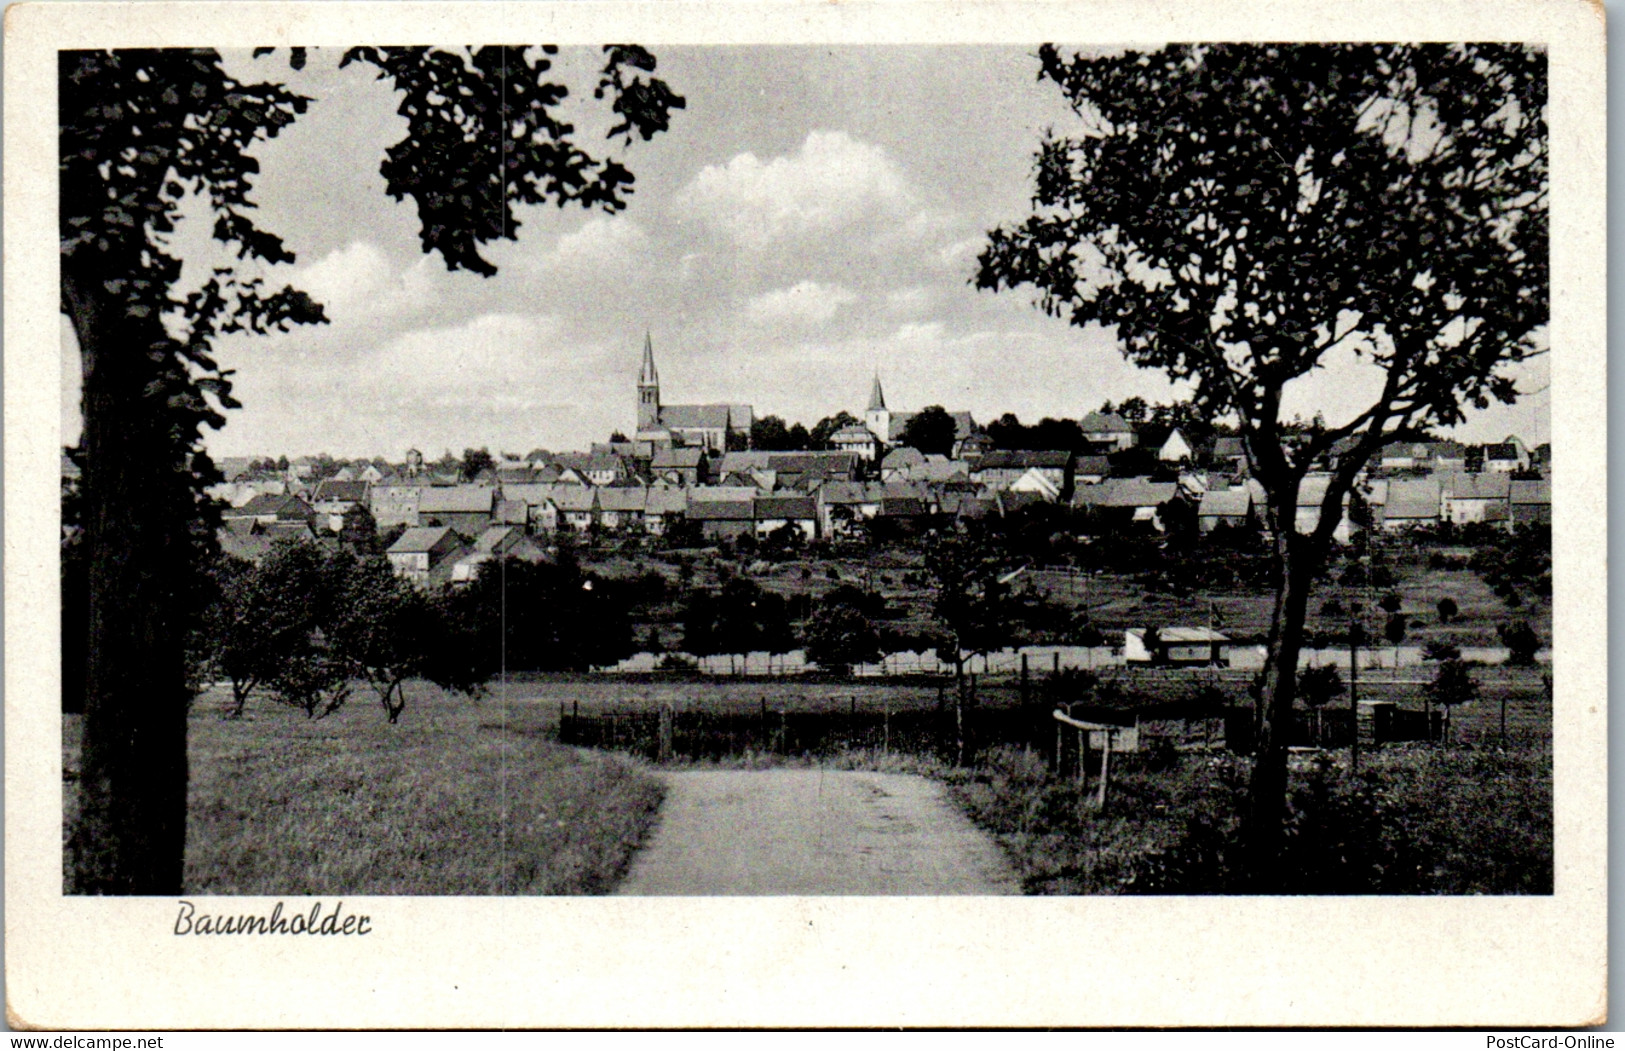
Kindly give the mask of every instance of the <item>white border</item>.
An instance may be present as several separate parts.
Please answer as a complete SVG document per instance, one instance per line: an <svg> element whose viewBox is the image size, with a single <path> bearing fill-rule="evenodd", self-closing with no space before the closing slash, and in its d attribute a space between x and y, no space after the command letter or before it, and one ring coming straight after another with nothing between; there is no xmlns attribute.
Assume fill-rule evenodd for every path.
<svg viewBox="0 0 1625 1051"><path fill-rule="evenodd" d="M386 1027L1177 1025L1595 1025L1606 1005L1606 613L1605 388L1604 36L1601 7L1574 0L1546 2L1296 2L898 3L40 4L10 7L5 20L5 447L6 981L11 1024L57 1028ZM1551 56L1554 449L1560 469L1554 504L1557 894L1547 899L1393 899L346 899L375 918L375 934L334 944L175 938L173 899L84 900L61 896L57 606L59 324L56 285L54 52L58 47L340 45L450 41L699 43L1072 42L1162 39L1544 41Z"/></svg>

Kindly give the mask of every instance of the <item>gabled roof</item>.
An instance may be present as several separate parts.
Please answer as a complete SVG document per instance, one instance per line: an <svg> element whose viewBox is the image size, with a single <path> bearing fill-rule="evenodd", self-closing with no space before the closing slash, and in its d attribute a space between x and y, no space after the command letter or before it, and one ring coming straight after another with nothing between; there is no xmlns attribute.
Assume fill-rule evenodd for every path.
<svg viewBox="0 0 1625 1051"><path fill-rule="evenodd" d="M1116 413L1104 414L1098 411L1092 411L1081 420L1081 430L1086 434L1133 432L1134 428L1120 415Z"/></svg>
<svg viewBox="0 0 1625 1051"><path fill-rule="evenodd" d="M518 501L530 506L536 506L549 499L558 487L555 483L529 483L527 484L509 484L502 487L503 499L509 501Z"/></svg>
<svg viewBox="0 0 1625 1051"><path fill-rule="evenodd" d="M601 511L626 513L644 511L647 505L647 490L628 488L603 488L598 491L599 500L598 504Z"/></svg>
<svg viewBox="0 0 1625 1051"><path fill-rule="evenodd" d="M726 404L705 404L701 405L671 405L660 407L659 425L668 429L726 429L730 422L730 406Z"/></svg>
<svg viewBox="0 0 1625 1051"><path fill-rule="evenodd" d="M1551 481L1543 480L1511 480L1509 494L1510 502L1515 505L1551 505Z"/></svg>
<svg viewBox="0 0 1625 1051"><path fill-rule="evenodd" d="M833 442L847 441L852 442L873 442L877 440L875 435L864 425L860 423L854 423L845 425L833 433L829 439Z"/></svg>
<svg viewBox="0 0 1625 1051"><path fill-rule="evenodd" d="M549 498L559 511L576 513L589 512L596 508L601 490L589 487L571 486L558 486Z"/></svg>
<svg viewBox="0 0 1625 1051"><path fill-rule="evenodd" d="M1063 469L1072 461L1072 453L1064 450L991 450L984 455L977 466L977 471L985 471L994 469L1021 470L1037 467L1042 468Z"/></svg>
<svg viewBox="0 0 1625 1051"><path fill-rule="evenodd" d="M670 514L685 514L689 504L687 491L682 489L652 489L648 491L645 511L647 515L656 516Z"/></svg>
<svg viewBox="0 0 1625 1051"><path fill-rule="evenodd" d="M719 501L691 502L687 511L687 516L690 520L705 521L754 521L753 501Z"/></svg>
<svg viewBox="0 0 1625 1051"><path fill-rule="evenodd" d="M698 486L688 490L688 498L691 505L708 502L728 502L749 501L756 495L755 486L744 487L726 486Z"/></svg>
<svg viewBox="0 0 1625 1051"><path fill-rule="evenodd" d="M861 482L843 481L830 481L818 490L819 501L824 504L851 504L874 503L881 499L882 493L877 487L872 487Z"/></svg>
<svg viewBox="0 0 1625 1051"><path fill-rule="evenodd" d="M1173 499L1179 490L1176 482L1153 482L1145 477L1108 479L1096 485L1079 487L1073 498L1073 506L1116 507L1154 507Z"/></svg>
<svg viewBox="0 0 1625 1051"><path fill-rule="evenodd" d="M880 504L879 513L880 517L920 517L930 514L930 508L925 500L913 497L883 497Z"/></svg>
<svg viewBox="0 0 1625 1051"><path fill-rule="evenodd" d="M1449 499L1507 499L1510 489L1510 475L1503 472L1488 472L1477 474L1457 472L1439 476L1441 490Z"/></svg>
<svg viewBox="0 0 1625 1051"><path fill-rule="evenodd" d="M695 447L680 447L655 450L651 458L651 470L684 469L694 469L699 467L705 459L705 450Z"/></svg>
<svg viewBox="0 0 1625 1051"><path fill-rule="evenodd" d="M1099 476L1103 478L1110 474L1110 461L1108 457L1097 455L1081 455L1076 458L1074 465L1074 476Z"/></svg>
<svg viewBox="0 0 1625 1051"><path fill-rule="evenodd" d="M1199 516L1210 517L1241 517L1249 514L1252 506L1252 495L1246 487L1237 487L1232 489L1216 490L1210 489L1203 494L1198 511Z"/></svg>
<svg viewBox="0 0 1625 1051"><path fill-rule="evenodd" d="M756 521L764 521L781 519L802 520L814 520L817 516L815 501L809 496L759 496L754 501Z"/></svg>
<svg viewBox="0 0 1625 1051"><path fill-rule="evenodd" d="M363 481L355 480L345 481L330 479L318 484L314 497L317 502L362 502L367 499L369 484Z"/></svg>
<svg viewBox="0 0 1625 1051"><path fill-rule="evenodd" d="M492 486L476 485L460 485L445 487L433 487L422 490L419 502L419 513L489 513L494 509L496 491Z"/></svg>
<svg viewBox="0 0 1625 1051"><path fill-rule="evenodd" d="M881 463L882 470L899 470L921 464L925 462L924 454L911 447L904 446L893 449L884 456Z"/></svg>
<svg viewBox="0 0 1625 1051"><path fill-rule="evenodd" d="M442 543L451 533L450 527L442 526L408 528L388 549L387 554L412 554L429 552Z"/></svg>
<svg viewBox="0 0 1625 1051"><path fill-rule="evenodd" d="M1389 520L1402 519L1437 519L1440 511L1440 483L1436 478L1390 478L1384 516Z"/></svg>
<svg viewBox="0 0 1625 1051"><path fill-rule="evenodd" d="M1244 440L1240 436L1222 435L1215 438L1213 444L1213 455L1217 458L1229 459L1237 457L1244 457L1246 453Z"/></svg>
<svg viewBox="0 0 1625 1051"><path fill-rule="evenodd" d="M496 552L499 547L515 538L516 531L515 527L508 525L490 527L483 531L474 541L473 550L475 554L490 554Z"/></svg>
<svg viewBox="0 0 1625 1051"><path fill-rule="evenodd" d="M299 519L311 517L312 511L311 507L296 496L285 494L262 493L255 496L244 505L226 513L227 515L257 517L273 515L280 519Z"/></svg>

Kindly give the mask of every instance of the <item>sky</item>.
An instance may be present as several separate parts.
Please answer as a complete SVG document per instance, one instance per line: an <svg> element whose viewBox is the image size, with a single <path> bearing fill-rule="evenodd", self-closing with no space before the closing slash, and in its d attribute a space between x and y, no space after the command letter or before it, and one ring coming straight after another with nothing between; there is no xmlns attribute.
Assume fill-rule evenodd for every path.
<svg viewBox="0 0 1625 1051"><path fill-rule="evenodd" d="M1160 374L1126 364L1111 333L1045 317L1024 290L994 294L974 288L975 258L991 229L1029 214L1032 156L1045 127L1064 133L1078 126L1053 84L1038 84L1032 47L681 47L658 48L659 76L688 101L667 132L617 154L637 173L629 208L614 215L548 206L520 209L516 240L493 243L483 254L500 268L495 278L448 272L441 258L421 253L414 204L388 199L377 165L405 128L394 96L361 65L337 69L338 52L315 52L304 72L289 73L285 58L226 54L227 69L244 80L280 79L314 100L308 112L275 140L258 147L257 220L298 255L295 264L267 268L269 280L306 289L324 304L331 323L267 337L227 337L217 347L243 405L205 442L213 455L403 456L404 451L578 449L635 426L635 385L646 331L653 342L665 403L728 401L809 425L842 409L861 414L877 372L893 409L966 408L984 422L1008 411L1031 423L1042 416L1079 417L1110 399L1175 400L1180 392ZM1532 444L1550 438L1545 358L1519 372L1520 403L1475 414L1454 436L1480 442L1516 433ZM1350 416L1374 377L1339 362L1288 390L1288 411ZM598 52L566 49L557 68L574 90L567 112L593 149L607 123L590 98ZM202 223L184 223L175 243L193 283L222 260ZM77 436L77 348L63 319L63 441Z"/></svg>

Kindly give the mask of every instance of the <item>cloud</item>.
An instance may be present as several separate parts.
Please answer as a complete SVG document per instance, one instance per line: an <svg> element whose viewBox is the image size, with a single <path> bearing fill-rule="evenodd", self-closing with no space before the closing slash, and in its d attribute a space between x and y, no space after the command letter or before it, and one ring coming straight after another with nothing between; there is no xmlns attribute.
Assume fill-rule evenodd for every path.
<svg viewBox="0 0 1625 1051"><path fill-rule="evenodd" d="M434 267L439 260L422 255L411 265L398 269L385 252L369 242L356 241L327 255L294 273L290 283L309 292L324 308L332 322L365 321L416 315L434 300Z"/></svg>
<svg viewBox="0 0 1625 1051"><path fill-rule="evenodd" d="M482 315L460 325L416 330L395 337L374 352L364 366L382 390L403 394L430 395L430 402L450 399L453 403L530 386L544 379L560 327L556 319L545 316L496 313Z"/></svg>
<svg viewBox="0 0 1625 1051"><path fill-rule="evenodd" d="M544 260L544 264L576 271L614 268L630 264L639 253L647 250L649 239L643 227L629 217L596 215L589 218L578 230L560 237L552 251Z"/></svg>
<svg viewBox="0 0 1625 1051"><path fill-rule="evenodd" d="M769 322L785 321L805 323L828 322L842 307L857 302L859 296L843 286L821 284L815 281L803 280L792 286L771 291L754 297L745 304L745 313L754 320Z"/></svg>
<svg viewBox="0 0 1625 1051"><path fill-rule="evenodd" d="M739 153L724 165L704 167L679 194L679 206L720 230L741 246L758 250L791 237L834 230L883 217L907 221L918 210L915 196L907 185L902 171L880 147L861 142L844 132L814 130L794 153L764 162L751 152Z"/></svg>

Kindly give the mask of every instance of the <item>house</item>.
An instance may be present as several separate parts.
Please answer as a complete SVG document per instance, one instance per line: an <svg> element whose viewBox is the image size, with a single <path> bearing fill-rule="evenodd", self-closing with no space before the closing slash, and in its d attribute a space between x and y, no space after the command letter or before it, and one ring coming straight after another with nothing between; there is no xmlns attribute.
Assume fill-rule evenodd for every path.
<svg viewBox="0 0 1625 1051"><path fill-rule="evenodd" d="M1081 421L1083 436L1093 452L1104 453L1127 449L1136 445L1136 431L1120 414L1095 411L1085 416Z"/></svg>
<svg viewBox="0 0 1625 1051"><path fill-rule="evenodd" d="M907 446L902 446L888 451L880 463L880 477L883 483L910 476L911 469L925 463L926 456L918 450Z"/></svg>
<svg viewBox="0 0 1625 1051"><path fill-rule="evenodd" d="M1527 469L1529 465L1529 457L1527 451L1522 448L1520 443L1513 441L1486 445L1483 450L1484 460L1483 464L1485 472L1508 473Z"/></svg>
<svg viewBox="0 0 1625 1051"><path fill-rule="evenodd" d="M1123 656L1124 662L1160 665L1189 665L1229 667L1231 639L1221 632L1207 627L1166 627L1161 629L1130 629L1124 632Z"/></svg>
<svg viewBox="0 0 1625 1051"><path fill-rule="evenodd" d="M519 527L505 526L493 526L477 537L468 553L457 559L451 568L450 581L454 584L465 584L474 580L485 564L507 558L517 558L532 562L539 561L543 556L541 549Z"/></svg>
<svg viewBox="0 0 1625 1051"><path fill-rule="evenodd" d="M818 535L818 512L815 498L808 496L757 496L753 502L755 519L755 529L758 536L765 536L787 526L792 527L799 531L805 540L815 540Z"/></svg>
<svg viewBox="0 0 1625 1051"><path fill-rule="evenodd" d="M987 453L971 468L970 479L993 491L1008 489L1029 472L1035 472L1049 484L1048 489L1057 495L1068 491L1072 482L1073 453L1063 450L1032 451L1028 450L995 450Z"/></svg>
<svg viewBox="0 0 1625 1051"><path fill-rule="evenodd" d="M449 556L461 550L461 541L448 525L415 527L407 529L385 553L397 575L415 582L426 582L430 573Z"/></svg>
<svg viewBox="0 0 1625 1051"><path fill-rule="evenodd" d="M464 536L477 536L493 523L498 492L493 486L468 484L464 485L426 488L420 491L418 512L419 524L430 526L439 525L451 527Z"/></svg>
<svg viewBox="0 0 1625 1051"><path fill-rule="evenodd" d="M557 528L565 528L578 532L587 532L597 525L598 502L601 491L592 487L561 485L556 487L549 499L557 510Z"/></svg>
<svg viewBox="0 0 1625 1051"><path fill-rule="evenodd" d="M803 451L776 453L771 454L765 467L774 475L777 488L794 489L809 492L825 481L850 481L859 477L862 461L857 453L832 451Z"/></svg>
<svg viewBox="0 0 1625 1051"><path fill-rule="evenodd" d="M879 512L884 489L879 484L859 482L830 482L820 487L816 494L822 536L833 537L846 532L854 523L875 517Z"/></svg>
<svg viewBox="0 0 1625 1051"><path fill-rule="evenodd" d="M1159 531L1164 528L1158 512L1161 506L1179 496L1179 485L1174 482L1154 482L1144 477L1108 479L1096 485L1077 487L1072 498L1072 507L1127 515L1132 522L1148 522Z"/></svg>
<svg viewBox="0 0 1625 1051"><path fill-rule="evenodd" d="M1508 473L1487 471L1479 474L1455 473L1439 476L1441 498L1440 515L1444 520L1457 524L1465 524L1474 522L1507 523L1510 519L1509 497L1511 480Z"/></svg>
<svg viewBox="0 0 1625 1051"><path fill-rule="evenodd" d="M984 433L975 433L960 441L956 441L952 454L954 460L961 461L973 464L994 448L992 439Z"/></svg>
<svg viewBox="0 0 1625 1051"><path fill-rule="evenodd" d="M647 490L642 488L625 488L612 487L598 490L598 521L601 528L608 531L638 530L642 528L647 504Z"/></svg>
<svg viewBox="0 0 1625 1051"><path fill-rule="evenodd" d="M1396 477L1388 480L1388 491L1383 513L1383 530L1390 532L1398 531L1411 527L1438 524L1441 510L1440 481L1434 477Z"/></svg>
<svg viewBox="0 0 1625 1051"><path fill-rule="evenodd" d="M1301 480L1298 491L1294 527L1298 533L1307 534L1314 532L1321 520L1323 506L1331 481L1331 475L1315 473L1307 475ZM1342 543L1347 543L1353 532L1353 525L1348 513L1350 496L1346 492L1341 499L1339 520L1333 531L1333 538Z"/></svg>
<svg viewBox="0 0 1625 1051"><path fill-rule="evenodd" d="M1073 485L1091 485L1100 483L1110 477L1110 461L1105 455L1079 455L1074 458L1073 471Z"/></svg>
<svg viewBox="0 0 1625 1051"><path fill-rule="evenodd" d="M755 532L754 499L741 500L715 500L690 502L687 513L687 520L699 524L702 537L708 540L733 540Z"/></svg>
<svg viewBox="0 0 1625 1051"><path fill-rule="evenodd" d="M653 535L662 535L675 524L685 519L688 505L688 492L682 489L659 489L651 488L647 495L644 516L644 526L646 531Z"/></svg>
<svg viewBox="0 0 1625 1051"><path fill-rule="evenodd" d="M356 480L340 480L335 477L319 483L313 496L313 510L324 523L328 531L337 533L341 529L344 515L357 506L365 506L370 504L368 483Z"/></svg>
<svg viewBox="0 0 1625 1051"><path fill-rule="evenodd" d="M691 487L706 484L709 479L706 449L697 447L682 447L655 450L650 461L650 471L652 479L684 487Z"/></svg>
<svg viewBox="0 0 1625 1051"><path fill-rule="evenodd" d="M1247 470L1249 462L1244 440L1240 436L1220 435L1214 439L1210 460L1214 467L1234 475L1242 474Z"/></svg>
<svg viewBox="0 0 1625 1051"><path fill-rule="evenodd" d="M277 523L302 523L307 525L314 520L314 509L297 495L262 493L252 498L240 507L225 510L222 514L222 520L251 519L267 526Z"/></svg>
<svg viewBox="0 0 1625 1051"><path fill-rule="evenodd" d="M1549 524L1551 520L1551 483L1548 479L1536 480L1512 480L1509 489L1509 522L1513 527L1535 524Z"/></svg>
<svg viewBox="0 0 1625 1051"><path fill-rule="evenodd" d="M415 484L372 486L369 495L371 513L378 528L385 529L398 525L415 526L419 524L419 502L424 486Z"/></svg>
<svg viewBox="0 0 1625 1051"><path fill-rule="evenodd" d="M1173 427L1157 446L1157 457L1160 461L1168 463L1182 463L1190 460L1194 452L1193 447L1178 427Z"/></svg>
<svg viewBox="0 0 1625 1051"><path fill-rule="evenodd" d="M1038 495L1048 502L1053 502L1059 499L1061 491L1053 482L1050 475L1038 467L1031 467L1003 491L1011 493L1030 493Z"/></svg>
<svg viewBox="0 0 1625 1051"><path fill-rule="evenodd" d="M1198 528L1201 533L1207 533L1221 525L1235 527L1256 524L1254 493L1250 486L1243 485L1224 489L1210 488L1203 493L1198 508Z"/></svg>
<svg viewBox="0 0 1625 1051"><path fill-rule="evenodd" d="M867 427L862 424L855 423L844 426L832 434L830 438L831 444L839 451L850 453L864 462L873 462L877 457L882 444L880 439Z"/></svg>

